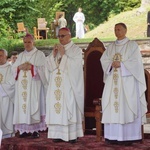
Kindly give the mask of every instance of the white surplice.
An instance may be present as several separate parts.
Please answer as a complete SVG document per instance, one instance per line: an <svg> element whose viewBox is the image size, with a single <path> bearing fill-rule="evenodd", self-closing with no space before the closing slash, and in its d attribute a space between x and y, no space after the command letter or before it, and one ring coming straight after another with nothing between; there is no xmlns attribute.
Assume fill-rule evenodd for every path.
<svg viewBox="0 0 150 150"><path fill-rule="evenodd" d="M146 122L146 117L145 113L147 112L147 104L145 98L146 83L145 82L144 70L140 51L136 42L131 41L127 38L117 41L109 45L106 50L103 54L101 58L101 63L103 68L104 74L104 81L105 85L102 97L102 123L104 123L104 135L106 139L113 140L123 141L134 140L138 140L142 138L141 133L141 125ZM119 54L121 57L121 67L117 69L117 72L114 68L110 68L113 61L115 54Z"/></svg>
<svg viewBox="0 0 150 150"><path fill-rule="evenodd" d="M2 84L4 84L10 80L11 80L12 74L11 66L7 61L4 65L0 65L0 129L2 129L3 134L3 138L6 138L11 137L14 132L13 123L13 115L14 103L13 105L14 99L14 86L12 85L8 85L7 88Z"/></svg>
<svg viewBox="0 0 150 150"><path fill-rule="evenodd" d="M45 62L45 56L43 52L38 50L35 48L29 52L26 51L26 50L19 54L19 55L16 61L13 66L13 70L16 78L15 89L15 102L13 124L15 124L15 129L20 131L20 133L26 132L28 133L29 132L33 133L35 131L41 130L45 130L46 126L43 119L40 117L45 115L45 89L47 82L44 71L46 69L44 68ZM18 70L18 66L24 63L28 62L32 64L32 69L28 71Z"/></svg>
<svg viewBox="0 0 150 150"><path fill-rule="evenodd" d="M85 31L84 30L84 25L85 17L83 13L82 12L79 12L75 13L75 14L73 18L73 20L76 24L76 37L79 38L84 38Z"/></svg>
<svg viewBox="0 0 150 150"><path fill-rule="evenodd" d="M67 141L75 139L78 137L82 137L83 135L82 123L84 111L84 92L83 73L82 58L82 54L81 49L72 42L68 43L70 44L64 45L65 51L65 53L62 58L59 67L58 66L58 61L60 56L58 52L57 56L54 58L52 54L52 53L47 57L47 61L46 65L49 72L49 83L46 100L46 123L48 127L48 138L57 139L61 139L65 141Z"/></svg>

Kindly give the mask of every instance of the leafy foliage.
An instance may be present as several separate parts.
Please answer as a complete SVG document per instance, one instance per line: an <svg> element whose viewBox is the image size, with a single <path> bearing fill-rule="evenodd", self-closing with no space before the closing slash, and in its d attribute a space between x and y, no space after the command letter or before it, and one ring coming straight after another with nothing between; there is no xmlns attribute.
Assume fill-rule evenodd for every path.
<svg viewBox="0 0 150 150"><path fill-rule="evenodd" d="M75 26L75 24L72 19L74 15L78 8L78 7L82 7L83 8L83 12L85 15L86 20L85 23L89 25L91 29L102 23L108 19L111 14L117 14L123 11L129 10L140 6L140 4L141 0L125 0L127 1L121 0L93 0L95 1L87 0L1 0L0 5L0 36L1 40L0 41L4 42L6 40L2 41L2 37L6 37L9 38L11 37L16 38L20 38L21 35L17 33L17 22L24 22L25 26L26 27L27 27L29 32L33 33L33 27L38 25L37 24L37 18L41 18L42 17L46 18L48 25L46 26L50 27L51 22L54 21L55 17L55 13L58 11L64 11L68 24L68 26L71 30L74 36Z"/></svg>

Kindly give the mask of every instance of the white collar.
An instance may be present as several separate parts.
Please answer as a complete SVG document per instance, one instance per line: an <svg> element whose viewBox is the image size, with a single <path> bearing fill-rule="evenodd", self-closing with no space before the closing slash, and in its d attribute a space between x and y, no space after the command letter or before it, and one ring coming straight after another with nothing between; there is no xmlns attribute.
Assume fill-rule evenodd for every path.
<svg viewBox="0 0 150 150"><path fill-rule="evenodd" d="M71 46L72 48L73 43L74 45L73 41L70 41L68 44L64 45L63 45L65 49L66 50L68 50Z"/></svg>
<svg viewBox="0 0 150 150"><path fill-rule="evenodd" d="M37 51L37 49L35 47L30 51L25 50L24 53L27 55L31 55Z"/></svg>
<svg viewBox="0 0 150 150"><path fill-rule="evenodd" d="M115 43L117 45L123 45L129 41L129 40L126 36L124 39L120 40L116 40Z"/></svg>

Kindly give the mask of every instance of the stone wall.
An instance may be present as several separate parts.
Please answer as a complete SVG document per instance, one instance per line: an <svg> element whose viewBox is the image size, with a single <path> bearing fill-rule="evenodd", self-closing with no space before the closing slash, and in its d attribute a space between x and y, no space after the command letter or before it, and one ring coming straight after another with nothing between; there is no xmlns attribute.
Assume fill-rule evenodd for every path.
<svg viewBox="0 0 150 150"><path fill-rule="evenodd" d="M142 39L140 40L134 40L136 41L140 48L143 60L144 67L146 68L150 68L150 39ZM38 49L44 52L47 57L51 52L53 48L52 46L44 46L42 47L37 47ZM89 43L75 43L82 49L86 49L88 47ZM104 46L107 48L108 45L114 41L108 41L110 42L105 41L107 42L103 42ZM18 52L19 52L23 51L23 47L22 49L19 49Z"/></svg>

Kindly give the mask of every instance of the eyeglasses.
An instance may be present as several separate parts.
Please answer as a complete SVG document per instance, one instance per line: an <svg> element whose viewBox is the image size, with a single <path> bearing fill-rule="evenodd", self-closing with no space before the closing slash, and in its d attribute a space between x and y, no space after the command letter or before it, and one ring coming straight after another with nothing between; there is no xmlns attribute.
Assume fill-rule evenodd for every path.
<svg viewBox="0 0 150 150"><path fill-rule="evenodd" d="M56 37L60 38L63 38L68 35L70 34L65 34L67 35L59 35Z"/></svg>

